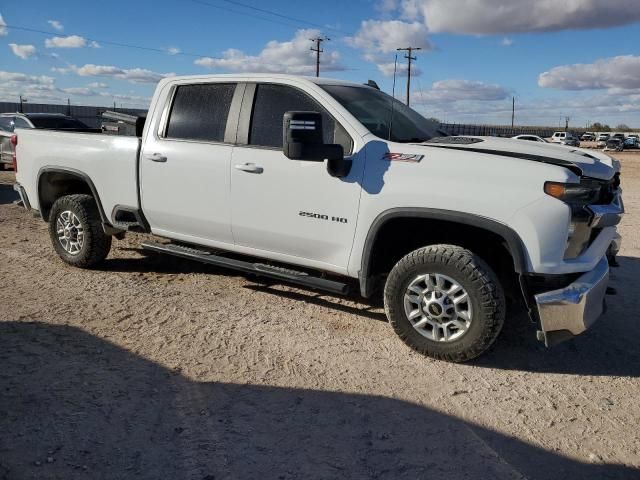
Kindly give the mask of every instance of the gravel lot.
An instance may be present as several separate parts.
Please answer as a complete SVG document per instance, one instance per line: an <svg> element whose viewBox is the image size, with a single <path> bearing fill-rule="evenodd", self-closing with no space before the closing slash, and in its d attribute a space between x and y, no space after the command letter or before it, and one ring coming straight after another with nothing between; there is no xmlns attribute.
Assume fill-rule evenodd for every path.
<svg viewBox="0 0 640 480"><path fill-rule="evenodd" d="M110 256L100 270L84 271L65 266L52 252L45 224L13 204L13 173L0 173L0 479L291 479L296 478L563 479L640 478L640 362L638 313L640 305L640 154L621 153L627 212L621 228L624 239L619 268L612 271L618 295L609 297L609 311L589 333L548 351L534 340L534 330L521 315L511 315L493 351L471 364L457 365L434 361L413 353L395 337L379 306L278 285L268 286L234 273L166 257L142 255L138 248L143 236L133 235L115 243Z"/></svg>

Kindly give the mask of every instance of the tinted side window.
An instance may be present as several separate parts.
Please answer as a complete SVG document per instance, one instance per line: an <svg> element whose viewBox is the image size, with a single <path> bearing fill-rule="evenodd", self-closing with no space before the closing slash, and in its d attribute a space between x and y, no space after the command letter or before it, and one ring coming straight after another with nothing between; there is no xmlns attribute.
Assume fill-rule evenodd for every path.
<svg viewBox="0 0 640 480"><path fill-rule="evenodd" d="M13 119L10 117L0 117L0 130L8 132L13 132L14 128L12 122Z"/></svg>
<svg viewBox="0 0 640 480"><path fill-rule="evenodd" d="M20 117L16 117L14 121L14 128L31 128L31 127L27 121Z"/></svg>
<svg viewBox="0 0 640 480"><path fill-rule="evenodd" d="M295 88L283 85L259 84L256 89L249 139L249 144L254 145L272 147L283 147L283 131L282 126L284 113L288 111L315 111L321 113L323 118L324 143L340 143L343 147L346 155L352 152L352 141L342 126L340 126L326 110L307 94Z"/></svg>
<svg viewBox="0 0 640 480"><path fill-rule="evenodd" d="M178 85L169 117L166 133L167 138L223 142L228 115L236 84L200 84L196 85Z"/></svg>

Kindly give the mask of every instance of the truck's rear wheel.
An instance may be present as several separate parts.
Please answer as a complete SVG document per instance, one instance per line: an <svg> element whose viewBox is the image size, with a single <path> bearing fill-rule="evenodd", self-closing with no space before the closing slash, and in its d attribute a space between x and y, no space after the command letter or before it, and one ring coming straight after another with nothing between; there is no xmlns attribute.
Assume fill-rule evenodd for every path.
<svg viewBox="0 0 640 480"><path fill-rule="evenodd" d="M83 194L77 194L60 197L52 206L49 219L49 233L55 250L62 260L69 264L82 268L89 268L104 260L107 256L111 247L111 237L105 234L102 228L101 221L97 206L93 197Z"/></svg>
<svg viewBox="0 0 640 480"><path fill-rule="evenodd" d="M477 357L488 349L498 336L504 322L505 302L503 290L495 274L485 262L468 250L454 245L433 245L416 250L403 257L394 267L387 280L384 293L385 310L391 324L396 332L405 343L418 352L439 359L455 362L462 362Z"/></svg>

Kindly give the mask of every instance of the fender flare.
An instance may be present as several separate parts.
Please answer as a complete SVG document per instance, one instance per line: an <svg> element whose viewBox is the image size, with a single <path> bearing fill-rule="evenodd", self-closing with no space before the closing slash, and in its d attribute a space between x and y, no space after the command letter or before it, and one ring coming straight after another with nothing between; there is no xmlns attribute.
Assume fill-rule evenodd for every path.
<svg viewBox="0 0 640 480"><path fill-rule="evenodd" d="M54 167L43 167L38 171L37 180L37 188L38 202L42 211L41 198L41 176L48 173L63 173L78 178L87 184L96 202L103 225L110 225L110 222L104 211L101 201L96 188L90 177L85 173L76 169L65 167ZM42 217L46 220L45 216Z"/></svg>
<svg viewBox="0 0 640 480"><path fill-rule="evenodd" d="M484 229L501 237L505 240L510 253L514 261L515 273L522 274L527 272L527 254L523 243L519 235L512 229L506 225L495 220L478 215L461 212L447 210L417 207L405 207L403 208L393 208L380 213L372 223L366 236L361 263L361 268L358 274L361 294L366 298L371 297L373 287L369 272L371 264L371 255L375 241L381 228L389 220L397 218L420 218L447 221Z"/></svg>

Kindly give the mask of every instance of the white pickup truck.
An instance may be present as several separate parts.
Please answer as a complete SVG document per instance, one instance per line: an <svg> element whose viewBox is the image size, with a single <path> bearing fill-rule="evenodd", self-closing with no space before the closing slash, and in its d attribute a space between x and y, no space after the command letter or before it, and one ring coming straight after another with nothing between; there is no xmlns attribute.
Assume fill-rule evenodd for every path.
<svg viewBox="0 0 640 480"><path fill-rule="evenodd" d="M159 82L139 138L17 129L17 189L25 206L48 222L53 247L64 262L80 267L92 267L107 257L112 239L130 231L151 233L171 240L165 243L144 242L143 248L339 294L355 287L366 298L382 295L389 322L404 342L421 353L449 361L466 361L486 351L499 335L506 315L506 298L521 302L528 311L538 338L550 345L583 332L602 314L609 273L608 257L614 257L620 243L615 229L623 214L618 163L605 154L545 144L487 137L449 137L416 112L371 86L326 79L257 74L174 77Z"/></svg>

